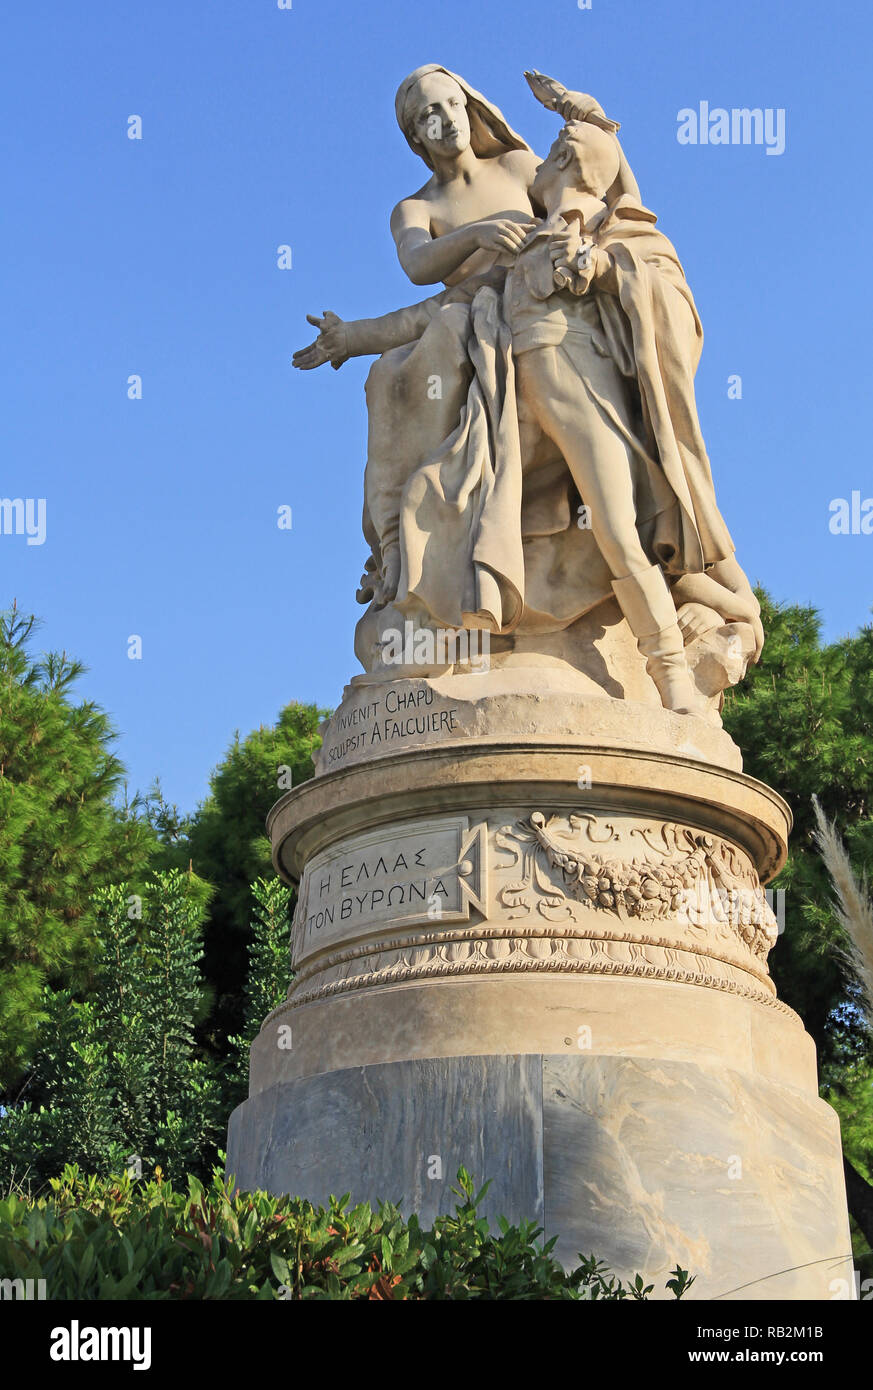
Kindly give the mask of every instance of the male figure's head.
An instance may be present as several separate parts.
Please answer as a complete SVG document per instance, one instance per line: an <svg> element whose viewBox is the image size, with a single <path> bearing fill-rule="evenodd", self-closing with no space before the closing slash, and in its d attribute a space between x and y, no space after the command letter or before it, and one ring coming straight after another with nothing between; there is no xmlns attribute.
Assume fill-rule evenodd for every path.
<svg viewBox="0 0 873 1390"><path fill-rule="evenodd" d="M621 164L618 144L611 135L588 122L572 121L566 123L551 148L547 159L537 168L531 190L531 197L549 213L557 208L566 192L582 192L601 200L616 179Z"/></svg>

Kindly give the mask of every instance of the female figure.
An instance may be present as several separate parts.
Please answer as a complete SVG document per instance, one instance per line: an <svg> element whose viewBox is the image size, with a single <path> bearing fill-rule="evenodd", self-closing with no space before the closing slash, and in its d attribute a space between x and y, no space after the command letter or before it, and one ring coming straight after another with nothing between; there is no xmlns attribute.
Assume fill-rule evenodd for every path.
<svg viewBox="0 0 873 1390"><path fill-rule="evenodd" d="M371 370L366 385L369 424L368 459L365 477L364 533L373 550L374 589L364 588L359 596L383 606L395 599L401 574L399 523L402 491L410 478L458 429L474 378L471 305L478 289L489 286L500 293L509 264L535 224L530 189L540 160L495 107L460 77L437 64L428 64L412 72L399 87L394 108L404 136L432 173L424 185L396 205L390 224L401 265L415 285L443 283L445 289L426 303L426 327L422 331L422 304L393 314L393 345L385 351L384 326L368 319L345 325L333 314L308 319L322 330L316 343L294 355L294 365L307 370L329 361L338 367L349 355L382 354ZM581 93L568 93L560 109L568 120L603 114L594 99ZM636 191L636 184L622 154L620 172L608 197ZM504 612L496 625L508 626L507 599L515 584L511 575L504 580ZM476 411L467 409L467 427L473 426Z"/></svg>

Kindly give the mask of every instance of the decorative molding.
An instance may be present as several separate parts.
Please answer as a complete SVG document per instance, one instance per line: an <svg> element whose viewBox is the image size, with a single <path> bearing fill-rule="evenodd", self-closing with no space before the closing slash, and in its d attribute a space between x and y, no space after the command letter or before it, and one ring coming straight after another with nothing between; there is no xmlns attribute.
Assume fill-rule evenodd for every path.
<svg viewBox="0 0 873 1390"><path fill-rule="evenodd" d="M432 921L383 920L345 940L325 937L322 948L300 965L285 1008L359 990L462 976L538 972L620 975L699 985L741 995L797 1017L778 1001L765 961L776 934L776 922L749 857L731 842L670 821L649 821L616 813L609 817L581 812L550 816L536 810L508 824L478 822L458 834L455 872L465 917L473 907L485 921L459 921L457 911ZM393 842L389 828L366 838L376 853ZM400 836L421 835L409 821L396 831Z"/></svg>
<svg viewBox="0 0 873 1390"><path fill-rule="evenodd" d="M271 1019L291 1008L357 990L446 977L542 972L630 976L703 986L753 999L797 1020L796 1013L777 999L772 981L757 979L740 965L685 948L658 942L550 933L509 936L505 934L467 935L437 942L418 941L381 950L370 947L369 952L349 952L346 959L322 962L322 968L294 980L286 1003L270 1015Z"/></svg>
<svg viewBox="0 0 873 1390"><path fill-rule="evenodd" d="M651 826L620 827L587 814L548 817L536 810L526 820L502 827L496 836L496 846L511 855L510 869L521 867L521 878L501 888L497 900L514 918L534 911L552 921L554 912L576 921L573 905L632 919L681 922L691 930L711 927L719 937L738 936L763 963L777 938L778 925L751 862L728 841L669 822ZM640 857L627 842L638 836L648 851ZM617 845L611 855L587 846Z"/></svg>
<svg viewBox="0 0 873 1390"><path fill-rule="evenodd" d="M385 936L349 943L344 947L319 956L302 965L296 975L292 990L299 989L310 980L361 959L375 959L390 951L418 951L461 942L551 940L586 940L596 942L618 942L634 947L650 947L676 952L691 952L753 975L768 991L776 992L764 965L740 942L732 935L723 946L645 932L630 926L613 925L612 921L602 926L587 922L580 926L572 923L548 924L537 921L531 924L484 923L417 930L400 936ZM494 950L490 955L506 954Z"/></svg>

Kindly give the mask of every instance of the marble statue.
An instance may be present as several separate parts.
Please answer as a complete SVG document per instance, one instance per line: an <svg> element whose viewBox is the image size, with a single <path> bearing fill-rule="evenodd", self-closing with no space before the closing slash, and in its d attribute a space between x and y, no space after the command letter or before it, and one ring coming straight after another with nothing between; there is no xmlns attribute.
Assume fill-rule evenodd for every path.
<svg viewBox="0 0 873 1390"><path fill-rule="evenodd" d="M526 75L535 95L565 118L565 126L542 164L493 105L453 72L428 64L402 82L395 106L406 139L433 171L426 185L397 205L390 221L401 263L415 284L444 280L440 294L375 319L343 322L334 312L311 318L319 339L293 357L296 367L339 366L351 356L381 353L368 378L369 441L363 531L373 550L359 596L378 616L363 665L378 672L384 630L400 616L447 628L483 628L497 636L563 631L609 598L616 598L665 709L706 715L713 697L695 687L685 655L686 644L732 624L730 641L756 662L763 642L758 606L717 505L692 385L703 339L700 321L676 252L643 204L611 121L593 99L535 73ZM743 660L725 674L724 685L745 671Z"/></svg>
<svg viewBox="0 0 873 1390"><path fill-rule="evenodd" d="M363 531L370 547L354 647L362 667L321 729L312 778L285 792L267 817L276 872L298 888L291 942L292 985L252 1043L248 1099L231 1115L227 1167L241 1185L325 1201L332 1191L371 1201L400 1195L425 1225L454 1206L458 1165L491 1181L482 1215L538 1222L568 1268L590 1249L623 1279L640 1272L660 1289L678 1262L696 1275L691 1298L826 1299L853 1282L838 1116L819 1096L813 1041L778 995L767 964L781 927L780 900L765 889L786 862L791 810L777 793L743 772L741 751L720 724L720 700L763 647L759 609L717 504L693 392L702 328L680 261L642 199L611 120L595 100L538 73L525 74L534 96L562 120L547 158L540 161L492 103L449 70L432 64L412 72L397 92L397 121L430 175L391 215L398 256L411 281L435 292L383 316L347 322L332 312L310 318L319 336L293 359L303 371L371 354Z"/></svg>

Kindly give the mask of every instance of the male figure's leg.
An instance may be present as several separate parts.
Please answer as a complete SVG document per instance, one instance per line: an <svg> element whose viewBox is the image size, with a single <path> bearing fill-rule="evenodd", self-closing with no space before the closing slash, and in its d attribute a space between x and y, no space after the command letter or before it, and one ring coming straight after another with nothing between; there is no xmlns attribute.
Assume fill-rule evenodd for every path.
<svg viewBox="0 0 873 1390"><path fill-rule="evenodd" d="M660 566L652 565L642 546L636 526L631 446L593 401L567 355L554 346L525 351L517 358L517 387L543 429L561 451L588 512L594 538L613 575L613 590L643 655L647 656L647 671L657 686L663 705L678 712L700 712L704 703L693 685L684 657L684 643L677 622L675 607ZM592 356L592 373L596 375L598 389L615 407L620 418L626 419L623 382L614 364Z"/></svg>
<svg viewBox="0 0 873 1390"><path fill-rule="evenodd" d="M595 540L615 580L651 567L637 533L630 446L603 416L564 354L557 347L540 347L520 354L516 360L518 392L544 431L559 448L588 511ZM612 363L616 386L615 397L625 389L619 373Z"/></svg>

